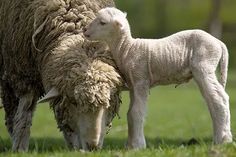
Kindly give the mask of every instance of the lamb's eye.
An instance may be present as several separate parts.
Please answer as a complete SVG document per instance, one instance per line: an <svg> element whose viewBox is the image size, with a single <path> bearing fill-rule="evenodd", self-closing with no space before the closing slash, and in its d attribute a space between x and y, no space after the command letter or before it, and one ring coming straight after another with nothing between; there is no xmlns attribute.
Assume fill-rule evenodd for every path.
<svg viewBox="0 0 236 157"><path fill-rule="evenodd" d="M106 23L102 21L100 21L101 26L102 25L105 25Z"/></svg>

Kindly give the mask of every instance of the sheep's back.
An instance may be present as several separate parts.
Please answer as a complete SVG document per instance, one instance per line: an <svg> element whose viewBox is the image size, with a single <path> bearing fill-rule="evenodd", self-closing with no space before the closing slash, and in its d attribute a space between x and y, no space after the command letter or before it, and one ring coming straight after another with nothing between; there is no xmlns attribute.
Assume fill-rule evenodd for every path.
<svg viewBox="0 0 236 157"><path fill-rule="evenodd" d="M1 22L0 27L0 36L1 52L3 63L1 67L2 71L3 71L2 75L2 79L8 82L15 91L16 91L17 95L22 95L29 90L33 88L39 89L37 90L42 92L42 86L39 80L40 75L37 69L36 58L36 54L33 52L31 44L31 38L33 31L33 21L34 15L33 17L34 8L29 6L30 1L26 1L21 0L17 1L9 0L4 0L0 2L0 18Z"/></svg>
<svg viewBox="0 0 236 157"><path fill-rule="evenodd" d="M63 40L65 36L70 36L74 34L78 34L81 29L88 24L88 23L94 16L94 12L96 12L102 7L110 5L114 5L112 1L108 0L101 0L98 2L94 0L86 1L88 0L68 0L70 1L60 0L4 0L0 2L0 17L1 21L0 30L0 41L2 52L1 52L4 62L3 68L4 70L3 79L7 80L19 94L23 94L28 90L34 88L42 89L40 69L43 62L44 57Z"/></svg>

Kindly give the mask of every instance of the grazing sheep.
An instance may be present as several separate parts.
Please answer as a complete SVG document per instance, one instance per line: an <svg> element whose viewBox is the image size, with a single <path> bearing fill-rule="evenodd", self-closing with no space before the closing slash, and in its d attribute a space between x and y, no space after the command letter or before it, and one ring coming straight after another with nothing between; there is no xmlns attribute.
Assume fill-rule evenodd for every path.
<svg viewBox="0 0 236 157"><path fill-rule="evenodd" d="M120 102L119 95L119 87L123 85L121 78L114 66L115 66L106 45L95 42L90 42L84 39L81 31L95 15L97 11L106 6L114 6L113 0L9 0L0 0L0 52L1 56L0 61L1 69L0 67L2 97L5 113L6 125L12 141L12 149L15 151L26 151L28 148L30 129L33 113L35 109L38 98L48 92L41 102L46 101L50 101L59 127L63 134L67 143L71 148L88 150L95 149L102 147L103 140L106 129L118 111Z"/></svg>
<svg viewBox="0 0 236 157"><path fill-rule="evenodd" d="M232 136L230 128L230 121L229 98L224 89L226 84L228 61L228 53L225 44L202 30L191 30L183 31L161 39L134 39L131 35L129 24L126 18L126 14L115 8L106 8L99 11L97 16L85 30L84 35L90 40L105 41L110 48L114 59L130 90L130 105L128 113L128 148L145 148L146 146L143 130L144 117L146 109L146 105L149 88L157 85L180 84L189 81L192 77L197 83L201 92L207 103L213 121L214 137L214 143L218 144L232 141ZM217 67L220 63L221 81L221 85L218 81L215 72Z"/></svg>

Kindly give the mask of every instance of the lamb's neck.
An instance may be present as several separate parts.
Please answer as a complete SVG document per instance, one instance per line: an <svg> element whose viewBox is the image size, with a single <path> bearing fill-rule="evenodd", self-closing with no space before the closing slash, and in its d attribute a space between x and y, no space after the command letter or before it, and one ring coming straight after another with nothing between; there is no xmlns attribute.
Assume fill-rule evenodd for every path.
<svg viewBox="0 0 236 157"><path fill-rule="evenodd" d="M119 36L116 37L118 38L112 38L114 39L110 40L108 44L111 50L111 51L113 58L115 61L119 69L122 66L123 62L123 61L126 57L129 52L130 48L131 48L133 43L133 39L131 35L127 33L128 34L123 34Z"/></svg>

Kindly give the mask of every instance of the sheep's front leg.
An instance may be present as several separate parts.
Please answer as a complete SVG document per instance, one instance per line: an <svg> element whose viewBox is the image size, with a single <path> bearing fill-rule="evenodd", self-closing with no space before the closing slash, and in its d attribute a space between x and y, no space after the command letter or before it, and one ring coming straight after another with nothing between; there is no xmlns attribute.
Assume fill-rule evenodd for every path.
<svg viewBox="0 0 236 157"><path fill-rule="evenodd" d="M146 107L148 92L149 88L148 84L144 82L139 82L141 83L137 83L130 92L130 103L129 110L127 115L128 123L128 137L127 148L133 149L137 149L146 148L146 144L144 134L144 129L143 127L144 123L144 119L146 111Z"/></svg>
<svg viewBox="0 0 236 157"><path fill-rule="evenodd" d="M30 92L20 97L18 106L14 119L13 131L12 138L13 145L12 147L13 151L27 151L28 149L30 132L30 128L32 123L33 110L34 111L36 104L36 99L33 91Z"/></svg>
<svg viewBox="0 0 236 157"><path fill-rule="evenodd" d="M79 138L79 134L77 132L73 131L63 130L62 133L63 131L63 135L67 145L69 149L79 150L81 147L80 148L81 144L78 142L80 141Z"/></svg>
<svg viewBox="0 0 236 157"><path fill-rule="evenodd" d="M5 124L7 128L8 132L10 136L11 137L12 137L13 131L13 127L14 119L17 109L19 101L19 100L15 95L14 91L11 87L9 83L6 81L1 81L2 97L2 102L4 107L5 113Z"/></svg>
<svg viewBox="0 0 236 157"><path fill-rule="evenodd" d="M66 143L69 149L74 149L76 150L81 148L79 137L77 122L77 117L76 108L75 108L69 103L63 104L65 105L60 105L60 103L55 103L59 100L55 100L55 102L51 104L53 107L54 114L58 125L58 127L62 132Z"/></svg>

